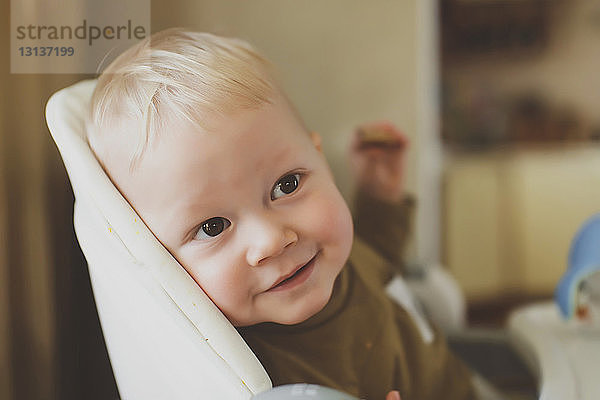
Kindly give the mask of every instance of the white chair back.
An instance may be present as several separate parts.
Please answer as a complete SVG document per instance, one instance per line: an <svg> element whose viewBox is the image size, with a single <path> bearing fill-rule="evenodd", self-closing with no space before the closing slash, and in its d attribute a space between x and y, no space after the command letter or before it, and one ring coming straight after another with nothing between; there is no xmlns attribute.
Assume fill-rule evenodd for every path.
<svg viewBox="0 0 600 400"><path fill-rule="evenodd" d="M246 399L271 387L271 382L263 367L235 329L183 268L155 237L106 175L90 149L85 134L85 118L96 80L86 80L59 91L49 99L46 109L47 123L65 164L75 195L74 223L77 237L87 261L97 307L112 366L121 397L126 400L171 399Z"/></svg>

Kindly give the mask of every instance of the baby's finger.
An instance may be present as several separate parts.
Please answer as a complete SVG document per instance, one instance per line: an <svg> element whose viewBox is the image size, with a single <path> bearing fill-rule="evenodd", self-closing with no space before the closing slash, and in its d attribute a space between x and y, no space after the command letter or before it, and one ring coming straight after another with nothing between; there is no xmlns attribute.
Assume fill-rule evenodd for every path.
<svg viewBox="0 0 600 400"><path fill-rule="evenodd" d="M401 399L400 395L398 391L390 391L387 395L385 400L401 400Z"/></svg>

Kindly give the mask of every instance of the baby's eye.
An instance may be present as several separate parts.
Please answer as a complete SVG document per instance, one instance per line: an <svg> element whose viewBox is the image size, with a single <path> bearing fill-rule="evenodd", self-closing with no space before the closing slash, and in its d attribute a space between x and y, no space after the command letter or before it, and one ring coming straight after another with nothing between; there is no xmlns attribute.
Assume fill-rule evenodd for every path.
<svg viewBox="0 0 600 400"><path fill-rule="evenodd" d="M284 176L277 182L273 188L271 195L271 200L274 200L284 196L292 193L298 188L300 180L300 174L296 173L297 174L289 174Z"/></svg>
<svg viewBox="0 0 600 400"><path fill-rule="evenodd" d="M231 225L231 222L225 218L221 217L213 217L203 222L200 227L194 238L196 240L205 240L217 236L223 232L227 228Z"/></svg>

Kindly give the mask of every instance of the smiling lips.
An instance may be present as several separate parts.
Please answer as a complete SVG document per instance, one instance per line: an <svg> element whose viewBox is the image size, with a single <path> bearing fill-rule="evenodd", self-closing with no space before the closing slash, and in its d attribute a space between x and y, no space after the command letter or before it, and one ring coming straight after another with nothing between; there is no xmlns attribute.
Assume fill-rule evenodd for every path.
<svg viewBox="0 0 600 400"><path fill-rule="evenodd" d="M289 289L298 285L304 282L308 277L312 271L314 263L314 261L319 253L316 253L306 264L298 266L294 271L278 280L268 291L276 291Z"/></svg>

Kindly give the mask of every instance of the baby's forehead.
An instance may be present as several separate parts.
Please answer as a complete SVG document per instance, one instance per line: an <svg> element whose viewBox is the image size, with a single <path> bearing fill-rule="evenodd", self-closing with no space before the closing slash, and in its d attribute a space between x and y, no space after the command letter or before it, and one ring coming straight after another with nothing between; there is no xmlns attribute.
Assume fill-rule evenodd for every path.
<svg viewBox="0 0 600 400"><path fill-rule="evenodd" d="M154 139L159 145L161 137L173 136L177 139L178 132L193 132L199 135L222 135L233 134L240 135L249 133L258 126L266 131L277 121L280 125L287 125L308 134L304 123L296 109L283 92L279 91L273 95L272 99L251 107L247 106L234 107L224 110L200 109L195 112L194 120L172 116L167 113L160 115L160 126ZM269 140L265 137L257 136L256 140ZM268 109L268 113L263 112Z"/></svg>
<svg viewBox="0 0 600 400"><path fill-rule="evenodd" d="M143 120L127 115L113 115L101 145L104 147L100 153L105 155L103 163L109 171L119 170L120 175L135 175L135 171L150 158L160 157L160 153L171 151L174 155L185 150L191 143L199 149L198 156L203 156L202 148L216 137L227 135L245 136L253 134L251 140L245 142L246 146L240 153L255 151L257 147L263 147L273 140L274 136L289 131L297 131L300 136L308 133L301 119L289 100L281 93L270 102L262 104L258 107L233 109L226 112L217 112L210 110L197 110L197 118L190 120L175 116L167 112L161 112L152 135L146 136L142 134L146 127ZM275 134L267 135L276 124ZM218 151L218 146L212 146L211 151ZM221 160L236 162L228 157Z"/></svg>

